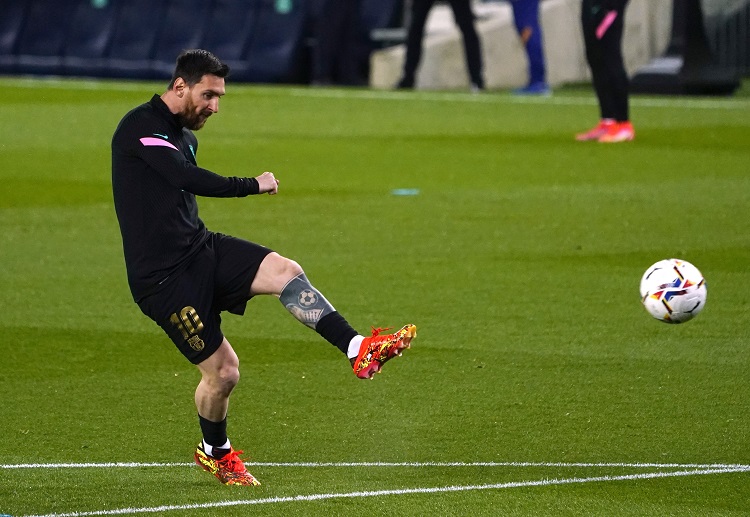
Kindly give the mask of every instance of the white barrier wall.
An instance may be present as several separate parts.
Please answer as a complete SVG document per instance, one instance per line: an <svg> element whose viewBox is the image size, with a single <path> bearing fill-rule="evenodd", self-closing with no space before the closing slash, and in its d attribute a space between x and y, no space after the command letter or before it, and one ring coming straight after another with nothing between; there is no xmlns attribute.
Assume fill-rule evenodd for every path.
<svg viewBox="0 0 750 517"><path fill-rule="evenodd" d="M476 25L482 45L486 86L491 89L521 87L527 83L527 58L514 26L510 4L506 2L474 4L478 18ZM585 58L580 19L581 0L542 0L541 5L541 20L547 66L548 81L553 87L564 83L588 81L591 76ZM428 20L423 46L422 58L416 79L416 87L420 89L467 89L469 84L460 32L453 21L452 13L447 5L439 4L433 7ZM672 17L672 0L631 0L626 11L623 49L627 69L630 74L664 52L669 42ZM372 53L370 87L385 89L393 88L400 78L405 54L405 45L398 45Z"/></svg>

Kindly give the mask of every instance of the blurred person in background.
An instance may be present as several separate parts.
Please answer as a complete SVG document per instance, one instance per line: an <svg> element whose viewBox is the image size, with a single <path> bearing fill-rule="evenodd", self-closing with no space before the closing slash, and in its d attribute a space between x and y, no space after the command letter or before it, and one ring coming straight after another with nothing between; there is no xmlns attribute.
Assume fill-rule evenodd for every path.
<svg viewBox="0 0 750 517"><path fill-rule="evenodd" d="M543 47L543 37L539 19L539 8L540 0L510 0L512 8L515 26L526 52L528 60L528 72L529 80L526 86L515 90L514 94L525 95L551 95L551 90L546 81L546 68Z"/></svg>
<svg viewBox="0 0 750 517"><path fill-rule="evenodd" d="M447 0L453 11L454 19L462 34L465 55L472 91L479 92L485 88L483 73L482 55L480 42L474 24L475 17L471 7L471 0ZM399 89L414 89L416 72L422 55L422 45L427 17L436 0L413 0L411 7L411 21L408 29L406 45L406 56L402 76L397 85Z"/></svg>
<svg viewBox="0 0 750 517"><path fill-rule="evenodd" d="M582 0L581 20L587 59L592 75L593 84L598 100L600 111L600 121L595 127L588 131L576 135L577 141L596 141L606 143L614 143L634 140L635 132L629 117L629 79L625 69L622 51L622 40L624 28L624 15L628 0Z"/></svg>
<svg viewBox="0 0 750 517"><path fill-rule="evenodd" d="M312 85L317 86L324 86L337 84L354 86L366 84L365 74L360 70L359 52L363 29L360 20L360 0L318 0L318 11L315 15L313 28L315 41L312 50Z"/></svg>

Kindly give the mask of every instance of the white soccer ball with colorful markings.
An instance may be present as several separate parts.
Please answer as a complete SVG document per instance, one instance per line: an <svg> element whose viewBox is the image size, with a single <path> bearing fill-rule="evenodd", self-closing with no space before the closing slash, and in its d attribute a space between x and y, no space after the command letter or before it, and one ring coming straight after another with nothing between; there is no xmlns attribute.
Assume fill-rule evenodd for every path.
<svg viewBox="0 0 750 517"><path fill-rule="evenodd" d="M666 323L682 323L690 320L702 311L706 303L707 291L705 279L699 270L689 262L678 259L668 259L657 262L647 269L641 280L640 287L640 293L642 302L647 311L655 318Z"/></svg>

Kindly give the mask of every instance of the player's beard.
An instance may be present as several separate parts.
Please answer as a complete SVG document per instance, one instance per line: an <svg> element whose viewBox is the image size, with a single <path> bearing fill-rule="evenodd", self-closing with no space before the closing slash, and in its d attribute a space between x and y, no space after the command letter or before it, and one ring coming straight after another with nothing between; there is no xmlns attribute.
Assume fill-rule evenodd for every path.
<svg viewBox="0 0 750 517"><path fill-rule="evenodd" d="M178 117L182 126L191 130L198 130L202 128L208 118L212 113L209 111L196 112L196 106L189 99L184 111L178 115Z"/></svg>

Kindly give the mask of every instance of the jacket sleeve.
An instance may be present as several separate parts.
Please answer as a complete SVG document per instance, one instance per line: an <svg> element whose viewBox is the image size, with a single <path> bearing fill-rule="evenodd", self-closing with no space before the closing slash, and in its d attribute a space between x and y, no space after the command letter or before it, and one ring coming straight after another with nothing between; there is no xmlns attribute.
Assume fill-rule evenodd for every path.
<svg viewBox="0 0 750 517"><path fill-rule="evenodd" d="M141 145L138 155L153 169L159 173L167 182L176 187L196 195L208 197L242 197L258 193L259 188L256 178L232 177L226 177L195 165L188 160L177 147L166 141L161 144L156 144L148 137L139 138Z"/></svg>
<svg viewBox="0 0 750 517"><path fill-rule="evenodd" d="M129 140L126 144L138 158L142 159L147 165L166 180L170 185L195 195L207 197L242 197L260 192L256 178L236 177L226 177L197 166L187 159L181 150L169 138L164 138L168 133L165 129L152 124L150 130L145 130L145 124L133 124L141 130L123 132L123 136Z"/></svg>

